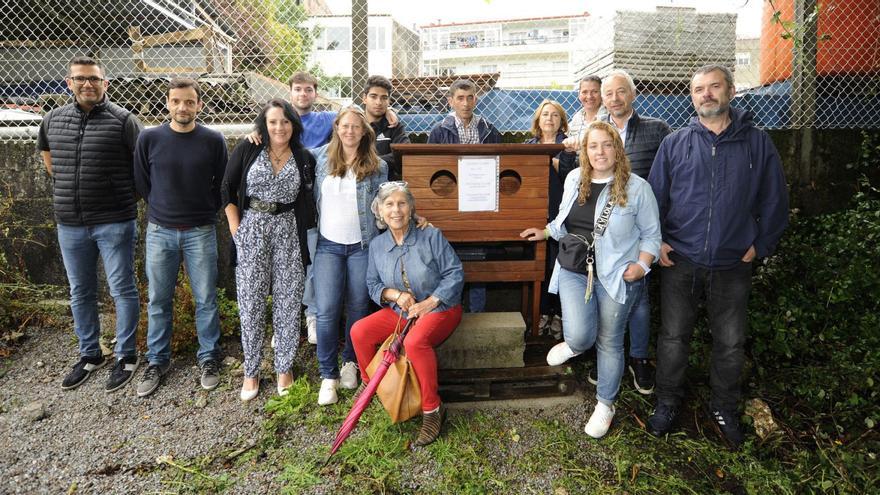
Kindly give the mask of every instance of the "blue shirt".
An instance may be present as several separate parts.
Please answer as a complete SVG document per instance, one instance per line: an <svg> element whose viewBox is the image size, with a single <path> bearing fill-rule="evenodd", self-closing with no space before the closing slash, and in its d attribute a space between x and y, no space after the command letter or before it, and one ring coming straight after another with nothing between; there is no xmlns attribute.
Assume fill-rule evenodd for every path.
<svg viewBox="0 0 880 495"><path fill-rule="evenodd" d="M439 230L431 226L421 230L415 227L415 222L411 220L409 229L401 245L397 245L389 229L372 240L369 251L370 256L366 279L367 287L371 298L379 305L387 304L398 313L402 312L401 308L394 303L382 303L381 294L385 288L391 288L412 293L417 301L422 301L432 295L439 299L441 303L432 311L442 312L460 304L464 278L464 274L461 262L452 247ZM401 269L403 263L411 289L407 289L403 282Z"/></svg>
<svg viewBox="0 0 880 495"><path fill-rule="evenodd" d="M300 116L303 127L303 131L301 138L304 147L308 149L315 148L325 145L330 141L334 121L336 117L336 112L315 111Z"/></svg>
<svg viewBox="0 0 880 495"><path fill-rule="evenodd" d="M371 205L378 192L380 184L387 181L388 168L385 162L380 159L378 171L357 182L356 187L358 213L361 232L361 247L367 247L371 241L379 232L375 216L371 209ZM329 175L330 168L327 153L328 146L325 145L311 151L316 160L316 179L314 189L314 194L319 217L321 206L321 187L325 178Z"/></svg>
<svg viewBox="0 0 880 495"><path fill-rule="evenodd" d="M627 203L625 207L615 204L609 219L605 234L596 237L594 244L596 260L596 274L609 295L618 303L624 304L626 299L626 290L623 274L630 263L637 263L640 251L650 253L657 259L659 255L661 240L659 213L656 200L649 184L643 179L631 173L627 185ZM578 196L581 172L579 168L570 172L565 180L563 197L557 217L547 225L553 238L559 240L567 233L564 222ZM595 218L601 215L601 211L607 203L611 182L602 191L597 199ZM558 273L561 268L557 260L555 264L548 291L552 293L558 293Z"/></svg>

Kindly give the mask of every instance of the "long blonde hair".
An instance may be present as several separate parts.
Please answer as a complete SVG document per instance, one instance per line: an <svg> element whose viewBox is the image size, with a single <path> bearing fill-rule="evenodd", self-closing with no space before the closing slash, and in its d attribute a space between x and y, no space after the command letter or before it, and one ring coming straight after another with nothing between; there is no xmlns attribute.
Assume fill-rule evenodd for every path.
<svg viewBox="0 0 880 495"><path fill-rule="evenodd" d="M339 135L338 126L344 116L351 114L357 115L365 132L358 145L357 154L351 166L356 175L356 180L360 181L379 170L379 157L374 148L375 133L367 120L364 111L354 105L341 109L334 120L332 137L328 145L327 153L329 166L329 175L339 177L346 177L349 167L346 163L342 144Z"/></svg>
<svg viewBox="0 0 880 495"><path fill-rule="evenodd" d="M612 138L614 150L614 166L613 179L611 183L611 197L615 198L618 206L627 206L627 196L626 191L631 169L630 161L626 155L624 145L617 130L609 123L602 121L595 121L590 123L582 141L579 160L581 173L578 200L578 204L583 206L590 195L592 166L589 161L587 152L589 137L592 132L599 131L604 131Z"/></svg>

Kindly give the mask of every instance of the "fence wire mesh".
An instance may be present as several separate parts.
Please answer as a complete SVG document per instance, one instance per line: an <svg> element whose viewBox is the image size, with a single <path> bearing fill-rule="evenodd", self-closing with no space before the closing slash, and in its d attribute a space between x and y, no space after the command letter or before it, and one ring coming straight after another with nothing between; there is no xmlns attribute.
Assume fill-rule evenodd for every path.
<svg viewBox="0 0 880 495"><path fill-rule="evenodd" d="M600 16L588 13L518 19L499 8L498 20L407 25L388 13L370 12L366 0L354 0L350 10L334 14L323 0L116 0L101 2L4 0L0 28L0 139L33 139L32 129L46 112L71 100L66 82L67 62L76 55L90 55L100 61L110 82L108 94L113 101L137 113L147 125L165 120L165 83L173 76L197 77L203 84L205 108L201 119L213 124L250 123L267 98L288 96L287 79L294 71L309 70L319 78L319 108L332 109L359 100L363 82L370 73L389 76L393 84L392 103L410 132L426 132L449 111L444 94L456 78L469 77L478 84L480 98L477 111L503 131L528 131L534 109L545 97L559 101L571 116L581 106L573 89L580 77L623 69L633 75L639 92L635 106L640 113L665 119L675 128L684 125L693 113L687 87L694 69L706 63L721 63L733 69L738 93L733 105L751 110L764 128L880 128L880 2L873 0L766 0L755 38L737 36L737 12L709 13L690 8L660 7L650 11L620 11Z"/></svg>

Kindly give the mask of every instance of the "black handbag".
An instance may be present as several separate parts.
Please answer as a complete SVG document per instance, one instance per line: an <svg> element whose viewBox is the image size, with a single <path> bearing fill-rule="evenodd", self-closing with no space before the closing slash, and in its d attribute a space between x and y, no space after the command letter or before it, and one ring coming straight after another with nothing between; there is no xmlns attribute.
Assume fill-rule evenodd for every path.
<svg viewBox="0 0 880 495"><path fill-rule="evenodd" d="M604 234L615 202L615 197L610 197L595 223L592 238L588 238L580 234L568 233L559 241L559 252L557 256L557 260L561 267L570 271L587 275L587 287L585 295L585 302L590 300L592 292L595 260L594 255L594 244L595 238L600 237Z"/></svg>

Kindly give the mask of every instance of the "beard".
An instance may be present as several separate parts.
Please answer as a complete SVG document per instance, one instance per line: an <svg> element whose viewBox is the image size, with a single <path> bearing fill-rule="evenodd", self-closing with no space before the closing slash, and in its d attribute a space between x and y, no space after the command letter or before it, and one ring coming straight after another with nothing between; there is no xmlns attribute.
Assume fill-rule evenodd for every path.
<svg viewBox="0 0 880 495"><path fill-rule="evenodd" d="M195 119L195 115L182 115L184 114L172 114L172 120L178 124L183 125L188 125L192 123Z"/></svg>
<svg viewBox="0 0 880 495"><path fill-rule="evenodd" d="M698 115L701 117L708 118L717 117L723 115L727 113L729 109L729 103L723 103L715 101L718 106L707 108L702 103L697 110Z"/></svg>

